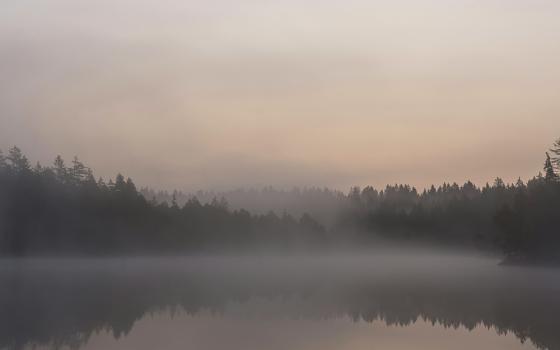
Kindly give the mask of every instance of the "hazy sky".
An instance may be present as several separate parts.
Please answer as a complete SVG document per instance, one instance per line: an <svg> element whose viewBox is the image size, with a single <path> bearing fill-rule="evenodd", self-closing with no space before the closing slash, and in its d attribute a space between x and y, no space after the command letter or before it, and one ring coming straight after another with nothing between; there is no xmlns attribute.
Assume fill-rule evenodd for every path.
<svg viewBox="0 0 560 350"><path fill-rule="evenodd" d="M560 134L560 2L556 0L253 0L2 0L0 6L0 149L17 143L31 158L48 164L57 153L69 159L76 154L105 178L120 170L140 184L159 188L208 189L270 185L281 187L316 185L346 189L351 185L405 182L421 187L433 182L473 180L481 184L499 175L508 180L530 177L541 169L545 151Z"/></svg>

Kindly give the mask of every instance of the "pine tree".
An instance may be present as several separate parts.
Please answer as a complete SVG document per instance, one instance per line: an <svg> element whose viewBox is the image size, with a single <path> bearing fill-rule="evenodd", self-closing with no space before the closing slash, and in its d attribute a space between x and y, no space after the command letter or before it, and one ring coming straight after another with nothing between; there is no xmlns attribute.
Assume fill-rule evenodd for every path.
<svg viewBox="0 0 560 350"><path fill-rule="evenodd" d="M558 175L555 172L550 156L548 152L546 152L546 159L544 165L545 176L545 180L550 181L555 181L558 179Z"/></svg>
<svg viewBox="0 0 560 350"><path fill-rule="evenodd" d="M86 174L84 181L83 179L83 184L84 186L92 191L98 190L99 189L94 175L92 170L88 168L87 175Z"/></svg>
<svg viewBox="0 0 560 350"><path fill-rule="evenodd" d="M55 158L54 162L54 166L53 168L56 178L61 182L65 184L68 178L68 170L65 166L65 165L64 161L60 155L59 155Z"/></svg>
<svg viewBox="0 0 560 350"><path fill-rule="evenodd" d="M137 189L132 179L130 177L128 178L127 179L125 185L125 190L127 194L133 196L137 195Z"/></svg>
<svg viewBox="0 0 560 350"><path fill-rule="evenodd" d="M30 165L28 160L17 146L13 146L9 151L7 159L10 161L12 169L14 170L18 173L31 170L30 169Z"/></svg>
<svg viewBox="0 0 560 350"><path fill-rule="evenodd" d="M43 172L44 168L43 167L39 161L37 161L35 166L33 170L36 174L41 174L39 173Z"/></svg>
<svg viewBox="0 0 560 350"><path fill-rule="evenodd" d="M126 183L123 175L119 173L116 177L115 182L113 188L114 191L119 192L125 192L126 190Z"/></svg>
<svg viewBox="0 0 560 350"><path fill-rule="evenodd" d="M77 156L75 156L72 162L72 167L70 170L70 174L73 182L76 183L80 183L86 180L88 176L89 172L89 169L80 161L79 160Z"/></svg>
<svg viewBox="0 0 560 350"><path fill-rule="evenodd" d="M505 188L505 184L503 180L499 177L497 177L494 181L493 187L496 188L501 189Z"/></svg>
<svg viewBox="0 0 560 350"><path fill-rule="evenodd" d="M554 142L553 146L550 150L555 156L551 158L552 164L555 165L556 169L559 170L560 170L560 138Z"/></svg>

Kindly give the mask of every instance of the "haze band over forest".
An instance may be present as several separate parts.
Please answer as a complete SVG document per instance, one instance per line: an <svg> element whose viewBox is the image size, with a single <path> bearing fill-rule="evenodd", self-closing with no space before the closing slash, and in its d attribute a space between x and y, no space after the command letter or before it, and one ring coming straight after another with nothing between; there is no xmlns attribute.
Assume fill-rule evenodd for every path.
<svg viewBox="0 0 560 350"><path fill-rule="evenodd" d="M0 254L18 256L52 254L186 254L216 252L278 251L305 251L330 250L342 247L375 246L381 239L433 244L501 251L508 262L560 262L560 239L556 231L560 222L560 209L556 204L560 199L560 181L556 170L560 164L560 138L546 156L543 171L525 183L520 179L514 184L506 184L499 178L481 188L469 181L460 187L457 183L433 186L420 192L408 185L389 185L381 192L369 186L361 190L355 186L347 195L326 189L310 189L298 194L304 203L307 196L320 195L324 210L325 201L330 201L329 222L322 222L309 214L322 211L310 205L302 216L290 214L288 207L281 213L252 214L245 209L230 209L226 198L213 198L209 203L202 203L194 196L179 205L175 192L170 203L158 201L156 197L148 198L151 190L145 189L139 192L131 179L119 174L114 181L96 180L91 169L75 158L69 167L59 155L50 168L38 164L33 168L18 147L11 148L6 157L0 153Z"/></svg>

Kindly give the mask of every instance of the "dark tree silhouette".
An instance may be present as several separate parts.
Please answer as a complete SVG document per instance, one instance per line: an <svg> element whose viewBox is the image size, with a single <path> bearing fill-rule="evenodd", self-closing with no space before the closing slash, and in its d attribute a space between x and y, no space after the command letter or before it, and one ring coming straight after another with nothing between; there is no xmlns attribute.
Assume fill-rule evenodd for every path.
<svg viewBox="0 0 560 350"><path fill-rule="evenodd" d="M556 169L560 171L560 138L554 142L553 146L550 150L555 156L551 159L556 168Z"/></svg>
<svg viewBox="0 0 560 350"><path fill-rule="evenodd" d="M119 174L107 184L101 179L96 181L92 171L75 156L69 168L61 157L57 156L52 167L37 166L32 169L19 148L13 147L6 157L0 157L0 255L60 254L162 254L177 254L218 250L247 249L268 246L274 241L282 241L281 246L287 249L311 248L309 242L313 242L316 246L324 243L324 228L309 216L302 217L300 221L293 219L281 221L275 216L251 215L245 211L230 211L224 199L202 205L194 200L181 207L174 201L172 206L147 201L137 190L133 181Z"/></svg>
<svg viewBox="0 0 560 350"><path fill-rule="evenodd" d="M277 249L315 249L327 246L335 247L340 244L363 245L374 244L380 239L433 243L504 251L509 260L560 261L560 204L560 182L553 166L553 161L547 152L544 168L545 175L539 175L525 183L520 179L514 184L507 184L500 178L480 188L468 181L462 185L455 183L432 186L420 192L416 188L401 184L389 185L382 189L352 187L347 195L326 189L308 189L283 192L269 188L220 194L199 193L206 201L175 191L171 194L142 189L139 193L133 181L120 174L106 183L103 179L95 180L92 170L75 157L69 168L58 155L52 167L37 166L31 169L28 160L16 146L5 157L0 155L0 254L15 255L56 253L81 254L189 253L222 250ZM276 209L253 214L225 200L227 196L244 199L273 197L282 199ZM286 204L301 203L296 209L298 219L287 211ZM328 231L316 220L315 216L327 218Z"/></svg>
<svg viewBox="0 0 560 350"><path fill-rule="evenodd" d="M546 153L546 159L544 164L545 178L548 181L555 181L558 179L558 175L556 174L550 157L547 151Z"/></svg>
<svg viewBox="0 0 560 350"><path fill-rule="evenodd" d="M11 165L11 169L17 173L21 173L26 172L30 170L30 165L28 159L23 155L21 151L18 147L14 146L14 147L10 149L7 158Z"/></svg>

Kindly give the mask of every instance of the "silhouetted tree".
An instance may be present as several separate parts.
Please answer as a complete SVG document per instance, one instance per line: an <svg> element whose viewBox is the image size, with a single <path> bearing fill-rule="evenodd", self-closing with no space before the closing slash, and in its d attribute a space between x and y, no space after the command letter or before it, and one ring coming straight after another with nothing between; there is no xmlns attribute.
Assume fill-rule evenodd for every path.
<svg viewBox="0 0 560 350"><path fill-rule="evenodd" d="M72 161L72 167L69 172L72 180L74 183L78 183L83 182L87 178L90 173L89 169L81 162L79 160L77 156L76 155Z"/></svg>
<svg viewBox="0 0 560 350"><path fill-rule="evenodd" d="M60 183L66 183L68 180L68 171L65 165L64 161L60 155L59 155L55 158L54 163L53 170L55 174L56 177Z"/></svg>
<svg viewBox="0 0 560 350"><path fill-rule="evenodd" d="M560 171L560 138L554 142L553 146L550 150L555 156L552 158L551 159L553 163L556 167L556 169Z"/></svg>
<svg viewBox="0 0 560 350"><path fill-rule="evenodd" d="M0 254L34 254L68 252L99 254L119 254L133 252L172 252L177 253L200 252L219 249L248 249L258 247L278 249L306 249L344 242L361 245L379 238L432 241L439 244L468 245L490 249L501 249L508 257L515 256L534 259L560 260L560 237L556 234L560 223L560 182L548 153L545 163L545 175L539 174L525 184L520 178L515 184L507 184L500 178L480 188L468 181L463 184L449 183L430 187L420 193L415 188L405 184L389 185L379 191L368 185L362 190L353 186L348 194L317 188L279 191L269 187L262 190L237 190L223 195L212 192L198 192L195 197L178 191L168 192L142 189L139 193L132 179L119 175L105 183L101 178L97 182L91 169L75 157L69 169L59 155L51 167L36 166L32 169L19 148L13 147L5 158L0 155ZM262 206L253 214L227 202L226 194L250 202L251 198L279 197L275 211L266 212ZM332 225L328 232L317 218L328 217ZM293 204L301 214L295 217L286 211Z"/></svg>
<svg viewBox="0 0 560 350"><path fill-rule="evenodd" d="M555 181L558 179L558 175L556 174L549 155L547 151L546 154L546 159L544 164L545 178L548 181Z"/></svg>
<svg viewBox="0 0 560 350"><path fill-rule="evenodd" d="M7 158L10 163L12 169L17 173L26 172L30 170L30 165L28 159L23 155L21 151L18 147L14 146L9 151Z"/></svg>

